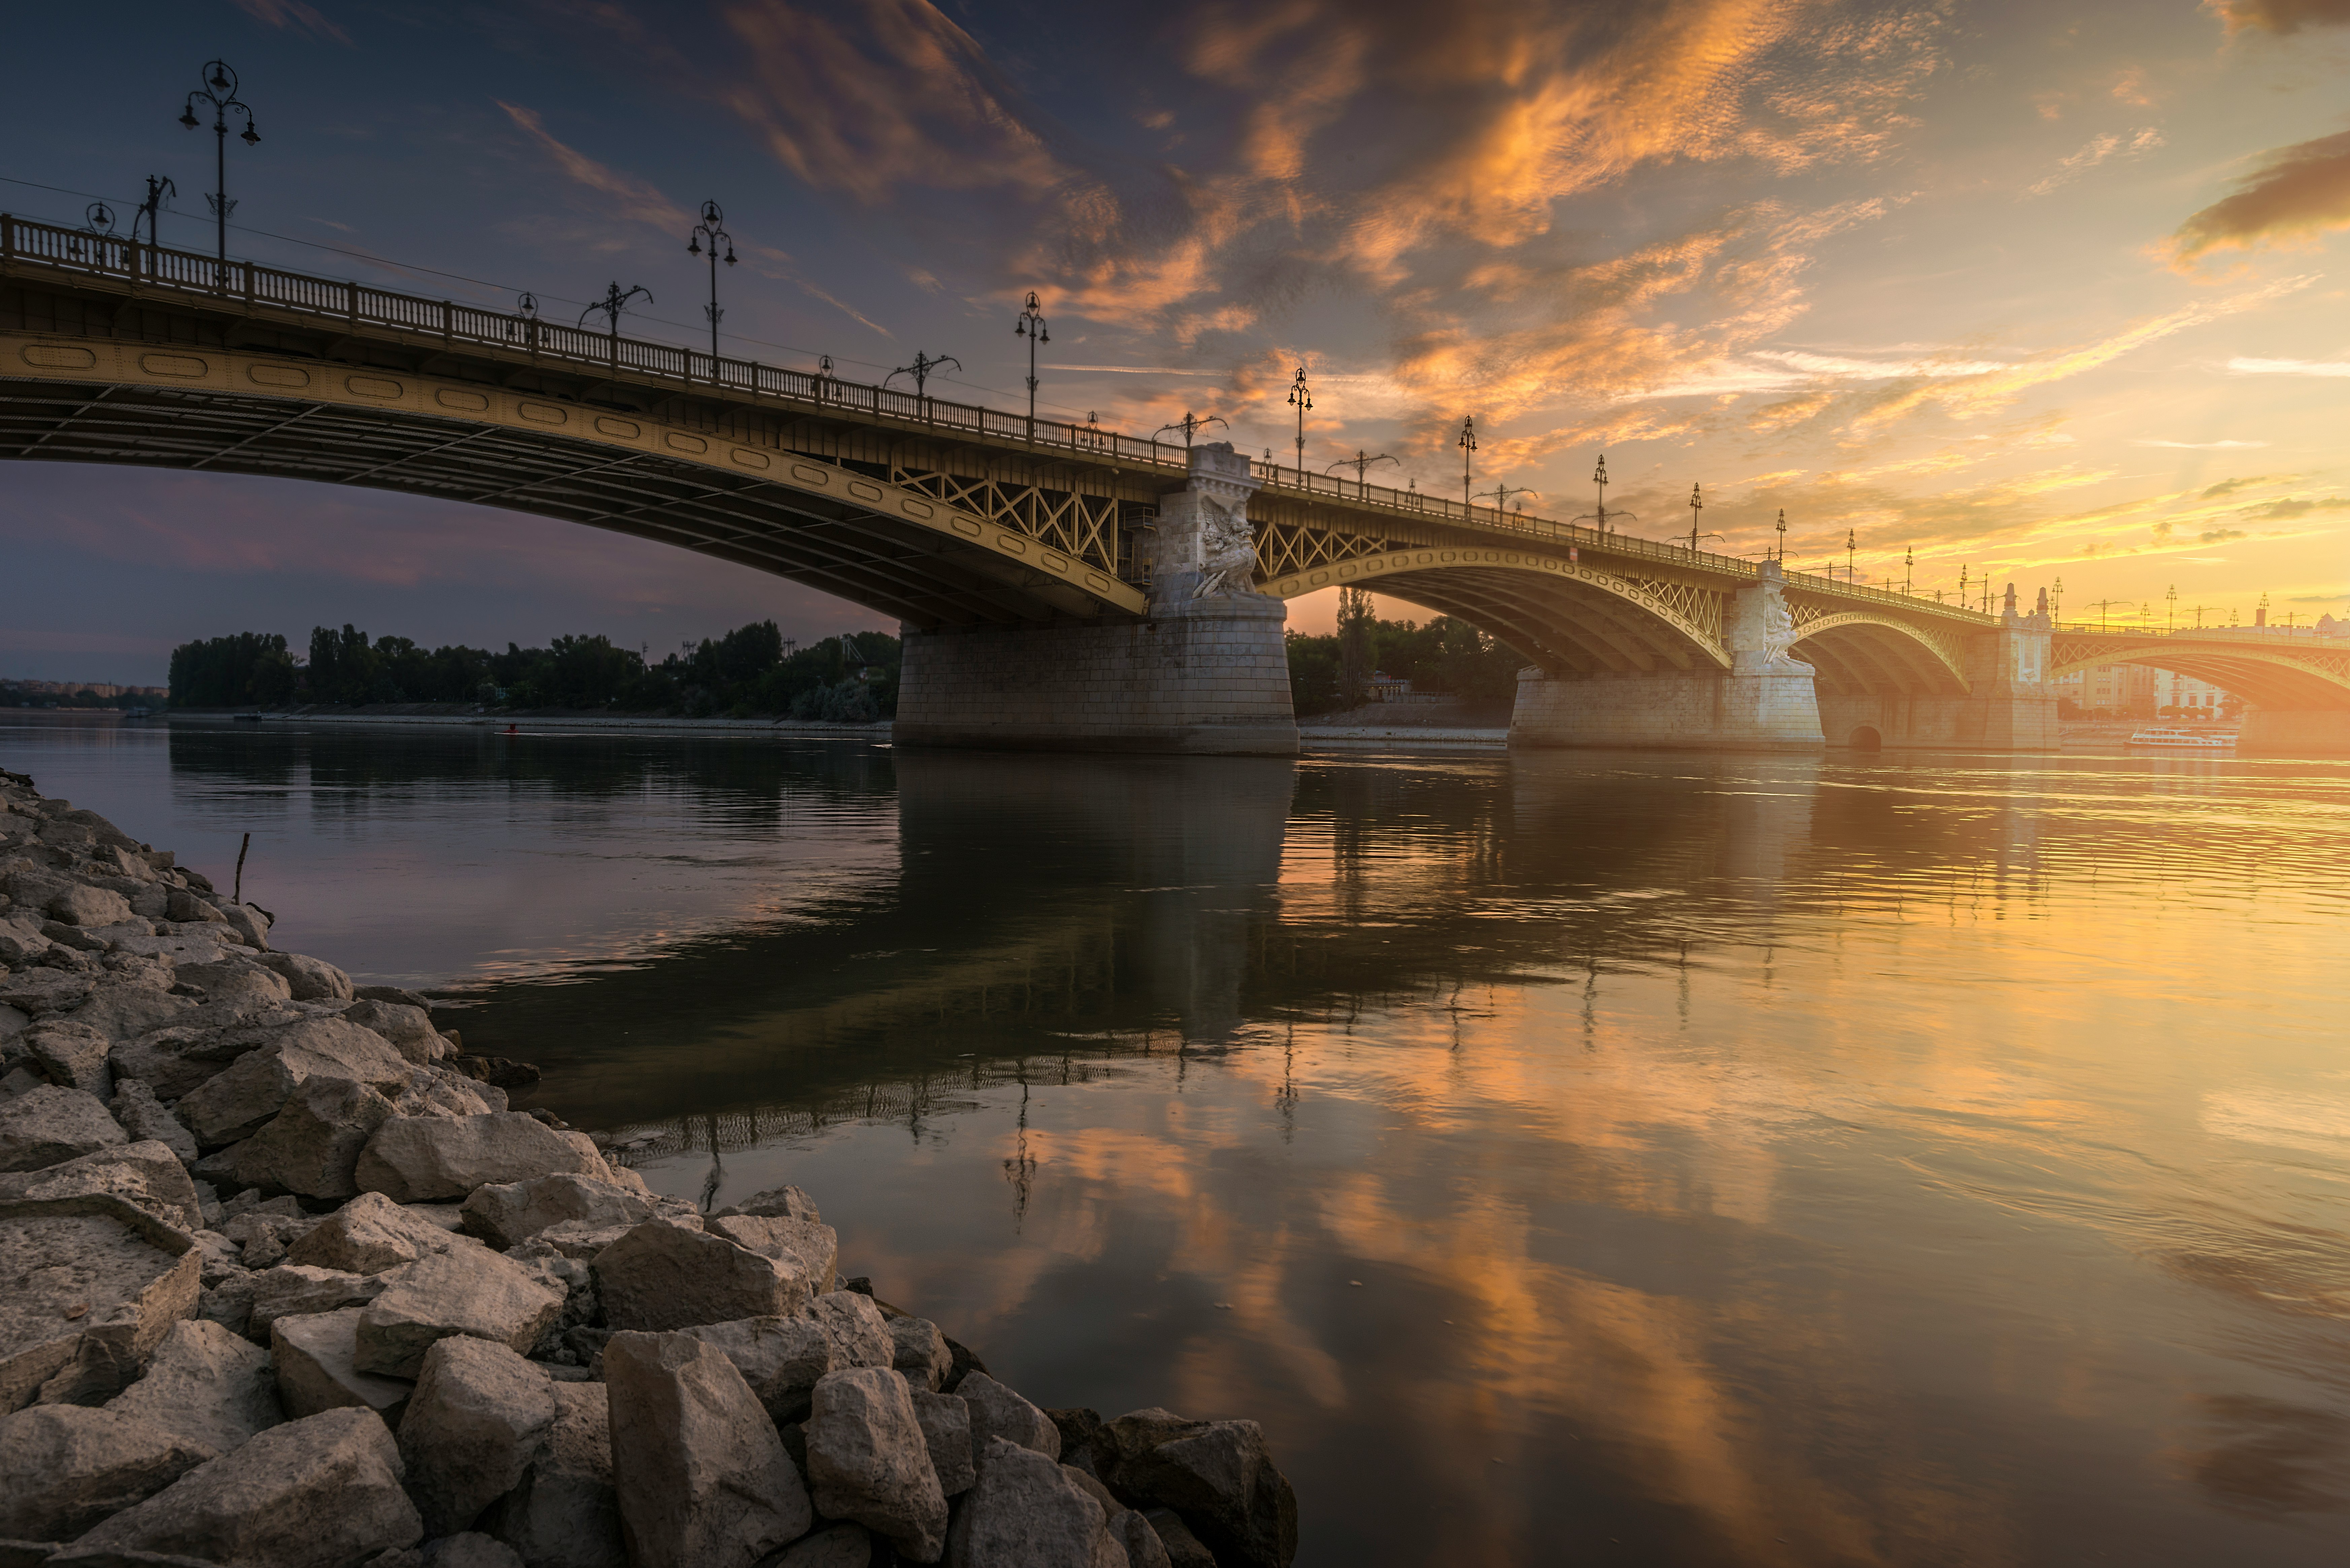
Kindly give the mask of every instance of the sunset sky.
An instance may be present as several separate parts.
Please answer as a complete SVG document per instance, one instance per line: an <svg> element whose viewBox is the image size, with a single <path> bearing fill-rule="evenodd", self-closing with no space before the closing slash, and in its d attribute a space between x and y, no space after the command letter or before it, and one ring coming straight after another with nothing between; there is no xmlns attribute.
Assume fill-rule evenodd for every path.
<svg viewBox="0 0 2350 1568"><path fill-rule="evenodd" d="M962 360L944 394L1014 405L1026 368L1013 317L1033 286L1050 317L1044 405L1132 431L1212 412L1248 451L1291 453L1287 381L1301 363L1315 381L1308 463L1386 452L1378 474L1457 493L1461 419L1478 426L1477 486L1529 485L1545 515L1588 512L1593 457L1603 450L1631 532L1686 536L1692 482L1728 551L1761 553L1783 507L1792 561L1841 559L1851 529L1864 579L1946 586L1969 574L2063 587L2068 618L2109 600L2247 620L2263 593L2278 618L2350 610L2350 0L1649 1L1635 5L1300 0L1123 6L606 0L569 5L192 0L13 16L17 71L5 101L0 207L78 223L91 193L130 208L151 172L177 181L164 241L208 249L212 138L173 124L205 58L234 65L265 140L231 150L232 249L273 264L499 306L525 287L563 317L613 279L656 295L635 331L693 339L705 278L683 245L700 201L721 200L744 264L723 278L730 352L876 379L921 349ZM884 623L870 612L730 566L569 524L359 491L218 476L19 462L0 471L0 548L11 583L0 674L160 681L171 644L192 636L336 624L479 645L595 630L653 650L770 614L800 638ZM1305 600L1292 624L1327 625L1328 604Z"/></svg>

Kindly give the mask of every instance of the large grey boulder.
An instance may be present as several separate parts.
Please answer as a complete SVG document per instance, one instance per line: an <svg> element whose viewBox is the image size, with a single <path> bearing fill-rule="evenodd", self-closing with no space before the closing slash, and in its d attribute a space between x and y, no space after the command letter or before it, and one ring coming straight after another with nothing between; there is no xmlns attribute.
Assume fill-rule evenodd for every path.
<svg viewBox="0 0 2350 1568"><path fill-rule="evenodd" d="M973 1453L983 1454L990 1438L1004 1438L1057 1462L1062 1453L1061 1435L1056 1426L1041 1409L986 1373L968 1373L954 1391L970 1407Z"/></svg>
<svg viewBox="0 0 2350 1568"><path fill-rule="evenodd" d="M389 1377L361 1371L357 1365L357 1339L360 1307L349 1307L325 1314L277 1318L269 1332L279 1399L286 1416L300 1418L331 1409L353 1407L373 1411L393 1428L400 1425L414 1386L412 1380Z"/></svg>
<svg viewBox="0 0 2350 1568"><path fill-rule="evenodd" d="M556 1406L555 1420L518 1485L489 1511L483 1528L514 1549L526 1568L627 1568L617 1492L614 1486L607 1385L600 1383L554 1383L549 1386Z"/></svg>
<svg viewBox="0 0 2350 1568"><path fill-rule="evenodd" d="M482 1248L432 1254L381 1276L388 1288L361 1311L358 1337L359 1368L395 1377L416 1377L429 1348L441 1339L461 1334L489 1340L526 1354L561 1314L566 1294L541 1282L527 1267Z"/></svg>
<svg viewBox="0 0 2350 1568"><path fill-rule="evenodd" d="M811 1318L766 1316L686 1327L681 1331L717 1347L733 1362L768 1414L780 1426L806 1419L816 1383L832 1369L831 1341Z"/></svg>
<svg viewBox="0 0 2350 1568"><path fill-rule="evenodd" d="M85 1091L44 1084L0 1103L0 1171L33 1171L130 1141L99 1098Z"/></svg>
<svg viewBox="0 0 2350 1568"><path fill-rule="evenodd" d="M109 1037L77 1018L49 1020L31 1026L22 1037L22 1046L28 1051L43 1075L55 1085L80 1090L104 1101L113 1094L113 1075L108 1061L111 1043Z"/></svg>
<svg viewBox="0 0 2350 1568"><path fill-rule="evenodd" d="M1125 1548L1109 1532L1105 1508L1052 1459L999 1438L989 1438L980 1457L978 1481L964 1499L950 1533L946 1560L951 1568L1128 1568Z"/></svg>
<svg viewBox="0 0 2350 1568"><path fill-rule="evenodd" d="M890 1367L895 1360L895 1343L888 1322L871 1298L856 1292L837 1291L815 1296L808 1306L809 1316L824 1330L832 1346L834 1369L852 1367Z"/></svg>
<svg viewBox="0 0 2350 1568"><path fill-rule="evenodd" d="M127 1415L68 1405L49 1405L23 1409L0 1418L0 1537L58 1542L78 1536L109 1516L163 1489L186 1471L216 1456L214 1450Z"/></svg>
<svg viewBox="0 0 2350 1568"><path fill-rule="evenodd" d="M1171 1549L1157 1522L1139 1510L1127 1509L1110 1515L1108 1525L1112 1534L1119 1539L1127 1552L1129 1568L1178 1568ZM1212 1556L1200 1546L1193 1562L1184 1564L1182 1568L1216 1568ZM1182 1528L1170 1511L1165 1515L1179 1529ZM1186 1530L1184 1533L1193 1546L1199 1545Z"/></svg>
<svg viewBox="0 0 2350 1568"><path fill-rule="evenodd" d="M376 1131L394 1114L392 1101L366 1084L315 1073L295 1089L273 1118L254 1136L233 1147L231 1163L235 1180L267 1190L324 1199L348 1199L360 1191L353 1173L361 1152Z"/></svg>
<svg viewBox="0 0 2350 1568"><path fill-rule="evenodd" d="M234 955L210 961L181 963L174 969L180 983L200 990L208 1004L264 1004L291 1001L291 989L286 980L247 956Z"/></svg>
<svg viewBox="0 0 2350 1568"><path fill-rule="evenodd" d="M775 1218L821 1224L821 1217L812 1199L799 1187L787 1185L759 1192L740 1202L718 1210L718 1215Z"/></svg>
<svg viewBox="0 0 2350 1568"><path fill-rule="evenodd" d="M248 946L264 952L268 950L267 932L270 925L269 919L262 911L248 904L231 902L219 906L223 921Z"/></svg>
<svg viewBox="0 0 2350 1568"><path fill-rule="evenodd" d="M915 1386L910 1393L933 1469L944 1495L951 1499L971 1488L976 1479L969 1407L958 1395L935 1393Z"/></svg>
<svg viewBox="0 0 2350 1568"><path fill-rule="evenodd" d="M68 1199L0 1200L0 1414L37 1401L99 1404L129 1385L176 1322L192 1314L201 1287L202 1253L189 1236L119 1198L93 1193Z"/></svg>
<svg viewBox="0 0 2350 1568"><path fill-rule="evenodd" d="M1088 1457L1097 1474L1118 1497L1133 1506L1174 1508L1222 1563L1247 1568L1286 1568L1296 1552L1296 1507L1293 1486L1274 1464L1261 1426L1251 1420L1197 1421L1156 1408L1129 1413L1107 1423L1095 1437Z"/></svg>
<svg viewBox="0 0 2350 1568"><path fill-rule="evenodd" d="M745 1249L795 1267L807 1282L810 1295L821 1295L834 1290L838 1247L837 1232L832 1228L816 1222L780 1218L741 1216L715 1216L704 1222L707 1231L725 1236Z"/></svg>
<svg viewBox="0 0 2350 1568"><path fill-rule="evenodd" d="M133 1140L162 1142L182 1163L193 1163L200 1152L192 1134L174 1117L147 1084L132 1078L118 1077L114 1096L108 1106L115 1120Z"/></svg>
<svg viewBox="0 0 2350 1568"><path fill-rule="evenodd" d="M304 955L265 951L257 961L286 981L294 1001L351 1001L353 996L352 985L347 974L331 964Z"/></svg>
<svg viewBox="0 0 2350 1568"><path fill-rule="evenodd" d="M727 1239L653 1220L639 1224L595 1257L593 1268L608 1327L618 1330L660 1331L752 1317L794 1315L807 1301L806 1282L796 1267L744 1250Z"/></svg>
<svg viewBox="0 0 2350 1568"><path fill-rule="evenodd" d="M124 982L100 978L87 1000L70 1014L70 1022L88 1028L114 1044L169 1026L192 1014L198 1004L189 998L171 993L169 988L177 979L160 970ZM113 1072L117 1080L124 1075L118 1066Z"/></svg>
<svg viewBox="0 0 2350 1568"><path fill-rule="evenodd" d="M401 1488L401 1462L390 1431L369 1410L338 1408L284 1424L255 1437L236 1451L194 1468L163 1490L99 1525L72 1544L78 1553L106 1548L178 1553L213 1563L285 1568L351 1568L380 1552L413 1545L421 1536L420 1516Z"/></svg>
<svg viewBox="0 0 2350 1568"><path fill-rule="evenodd" d="M411 1495L418 1504L427 1536L438 1537L469 1529L488 1506L518 1485L558 1414L552 1384L545 1372L507 1347L459 1335L437 1342L427 1353L398 1434Z"/></svg>
<svg viewBox="0 0 2350 1568"><path fill-rule="evenodd" d="M952 1366L952 1354L941 1331L931 1321L907 1315L887 1320L893 1345L893 1366L916 1387L937 1391Z"/></svg>
<svg viewBox="0 0 2350 1568"><path fill-rule="evenodd" d="M366 1275L380 1274L430 1255L472 1245L421 1214L378 1193L360 1193L296 1241L286 1251L286 1262Z"/></svg>
<svg viewBox="0 0 2350 1568"><path fill-rule="evenodd" d="M625 1189L582 1175L543 1176L480 1187L463 1202L463 1228L499 1251L513 1248L557 1224L575 1223L598 1229L624 1229L651 1217L652 1204Z"/></svg>
<svg viewBox="0 0 2350 1568"><path fill-rule="evenodd" d="M224 1071L190 1091L179 1103L178 1113L204 1148L219 1147L254 1136L276 1116L300 1085L313 1075L348 1079L387 1095L395 1094L407 1083L411 1068L382 1036L334 1017L310 1017L276 1032L267 1042L242 1054Z"/></svg>
<svg viewBox="0 0 2350 1568"><path fill-rule="evenodd" d="M899 1552L918 1563L936 1563L943 1548L949 1511L907 1384L896 1372L879 1368L854 1368L829 1373L816 1384L805 1431L808 1485L816 1510L824 1516L854 1521L889 1539Z"/></svg>
<svg viewBox="0 0 2350 1568"><path fill-rule="evenodd" d="M252 1437L285 1420L269 1353L217 1324L186 1319L174 1324L139 1379L105 1407L109 1411L137 1419L219 1453L232 1452Z"/></svg>
<svg viewBox="0 0 2350 1568"><path fill-rule="evenodd" d="M256 1272L253 1277L247 1337L258 1343L266 1339L272 1325L281 1317L314 1315L367 1304L382 1293L386 1286L382 1278L307 1265L284 1263Z"/></svg>
<svg viewBox="0 0 2350 1568"><path fill-rule="evenodd" d="M76 883L60 889L48 899L45 910L52 918L68 925L80 927L100 927L129 920L134 916L130 902L119 892Z"/></svg>
<svg viewBox="0 0 2350 1568"><path fill-rule="evenodd" d="M628 1554L633 1563L679 1568L738 1568L806 1532L814 1520L806 1488L774 1425L731 1362L717 1348L685 1334L620 1333L608 1341L602 1355L609 1403L613 1469Z"/></svg>
<svg viewBox="0 0 2350 1568"><path fill-rule="evenodd" d="M193 1180L169 1146L158 1140L117 1145L37 1170L0 1175L0 1199L57 1199L90 1193L112 1194L143 1209L177 1228L192 1231L203 1228L203 1217Z"/></svg>
<svg viewBox="0 0 2350 1568"><path fill-rule="evenodd" d="M386 1000L362 998L342 1011L344 1019L383 1035L410 1061L422 1065L436 1060L447 1051L445 1040L432 1027L425 1009Z"/></svg>
<svg viewBox="0 0 2350 1568"><path fill-rule="evenodd" d="M464 1199L484 1184L521 1182L541 1175L566 1173L601 1178L608 1169L590 1144L584 1154L579 1145L525 1114L508 1112L463 1117L415 1116L389 1121L371 1138L358 1162L357 1179L361 1190L379 1191L400 1202Z"/></svg>

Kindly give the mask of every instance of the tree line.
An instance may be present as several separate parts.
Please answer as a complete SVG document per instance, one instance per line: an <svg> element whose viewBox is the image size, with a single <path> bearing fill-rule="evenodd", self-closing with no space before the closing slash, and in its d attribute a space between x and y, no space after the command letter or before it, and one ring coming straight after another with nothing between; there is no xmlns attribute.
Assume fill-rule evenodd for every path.
<svg viewBox="0 0 2350 1568"><path fill-rule="evenodd" d="M1512 649L1463 619L1441 615L1426 623L1376 618L1371 613L1369 596L1360 590L1341 589L1337 631L1325 636L1288 632L1286 641L1295 710L1300 718L1355 708L1370 700L1370 680L1374 674L1411 681L1414 691L1444 693L1466 702L1511 702L1515 697L1517 670L1528 661Z"/></svg>
<svg viewBox="0 0 2350 1568"><path fill-rule="evenodd" d="M294 651L282 635L247 632L182 644L172 654L170 678L171 705L190 708L451 703L519 710L607 711L703 716L769 715L861 723L893 715L901 653L899 639L877 632L842 634L803 648L790 645L772 620L752 623L653 660L601 635L556 637L546 647L525 649L510 641L504 652L457 645L428 649L403 636L373 637L352 626L313 628L306 654Z"/></svg>

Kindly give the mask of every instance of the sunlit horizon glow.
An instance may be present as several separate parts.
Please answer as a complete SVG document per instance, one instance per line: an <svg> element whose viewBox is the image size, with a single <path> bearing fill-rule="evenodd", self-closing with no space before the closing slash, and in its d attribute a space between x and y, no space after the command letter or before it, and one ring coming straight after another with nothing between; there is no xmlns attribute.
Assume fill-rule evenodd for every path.
<svg viewBox="0 0 2350 1568"><path fill-rule="evenodd" d="M238 249L274 264L503 303L500 293L416 268L584 299L617 275L659 296L635 329L682 341L702 330L684 228L705 194L723 200L746 264L727 280L725 328L738 352L878 378L920 348L958 356L947 395L1010 404L1025 365L1011 318L1031 286L1054 323L1041 407L1131 431L1212 411L1243 450L1291 459L1287 380L1301 363L1318 382L1306 464L1384 451L1396 482L1457 494L1460 419L1480 428L1476 488L1526 485L1547 515L1587 512L1592 457L1604 449L1633 534L1685 535L1689 485L1702 482L1721 549L1761 555L1783 508L1792 562L1841 561L1849 531L1863 580L1953 589L1960 575L2143 605L2179 593L2251 617L2257 600L2350 613L2343 429L2350 367L2350 138L2336 86L2350 65L2350 13L2336 0L2057 5L1677 0L1641 5L1209 4L1048 22L1000 8L733 0L691 9L621 0L571 16L240 2L199 12L141 6L109 115L87 116L69 80L30 79L8 103L21 180L123 200L150 171L179 180L166 243L208 244L209 160L170 121L197 63L217 52L237 63L266 140L231 160ZM0 519L37 607L0 636L0 673L151 680L180 638L354 620L428 641L502 642L589 629L660 646L767 614L801 637L881 623L871 612L655 546L538 520L245 479L17 466ZM65 58L93 41L81 16L27 19L26 45ZM26 215L78 222L80 199L16 183L0 200ZM1292 625L1326 626L1331 606L1305 600Z"/></svg>

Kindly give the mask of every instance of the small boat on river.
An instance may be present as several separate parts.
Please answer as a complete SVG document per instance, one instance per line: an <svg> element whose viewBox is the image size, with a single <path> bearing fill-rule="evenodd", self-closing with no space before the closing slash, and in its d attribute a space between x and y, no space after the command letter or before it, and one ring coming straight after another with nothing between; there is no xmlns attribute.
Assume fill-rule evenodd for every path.
<svg viewBox="0 0 2350 1568"><path fill-rule="evenodd" d="M2208 732L2180 728L2148 728L2136 731L2126 743L2131 747L2145 747L2175 750L2208 751L2232 750L2237 742L2234 734Z"/></svg>

